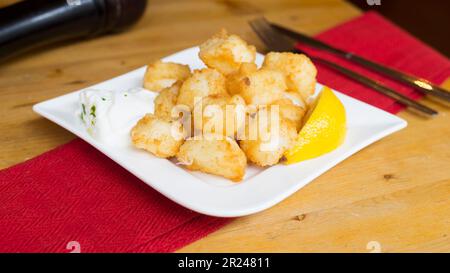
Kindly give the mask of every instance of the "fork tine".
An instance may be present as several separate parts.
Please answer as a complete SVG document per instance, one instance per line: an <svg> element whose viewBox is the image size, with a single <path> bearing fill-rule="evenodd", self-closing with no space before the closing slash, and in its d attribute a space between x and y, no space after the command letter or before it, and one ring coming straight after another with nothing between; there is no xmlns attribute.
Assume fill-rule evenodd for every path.
<svg viewBox="0 0 450 273"><path fill-rule="evenodd" d="M287 47L283 44L285 43L289 43L289 41L285 36L281 35L271 27L269 23L265 17L263 17L258 21L261 27L264 31L266 35L270 38L272 44L276 46L278 48L285 48Z"/></svg>
<svg viewBox="0 0 450 273"><path fill-rule="evenodd" d="M259 19L252 20L250 23L253 29L261 39L267 46L269 48L278 48L278 47L274 41L270 33L263 23L261 18L257 18Z"/></svg>
<svg viewBox="0 0 450 273"><path fill-rule="evenodd" d="M262 21L262 18L257 18L259 19L252 20L250 23L253 29L261 39L268 47L269 48L278 48L272 37L270 32Z"/></svg>
<svg viewBox="0 0 450 273"><path fill-rule="evenodd" d="M266 45L272 50L279 51L290 51L293 49L288 45L293 44L286 36L282 35L276 31L271 27L269 23L264 17L260 17L249 22L252 28Z"/></svg>
<svg viewBox="0 0 450 273"><path fill-rule="evenodd" d="M263 27L260 23L260 18L250 21L250 24L252 28L259 37L265 44L270 45L267 47L271 47L272 45L271 39L270 39L269 35L266 35L266 32Z"/></svg>

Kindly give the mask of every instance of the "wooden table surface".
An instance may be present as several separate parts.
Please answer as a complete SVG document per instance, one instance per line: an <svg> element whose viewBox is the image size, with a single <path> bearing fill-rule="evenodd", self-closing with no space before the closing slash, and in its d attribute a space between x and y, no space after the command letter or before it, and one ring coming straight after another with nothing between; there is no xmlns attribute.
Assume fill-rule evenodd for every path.
<svg viewBox="0 0 450 273"><path fill-rule="evenodd" d="M346 251L369 252L368 246L384 252L450 251L450 132L448 107L424 99L425 104L434 106L442 114L432 119L424 119L406 111L398 114L410 123L407 128L384 139L357 153L274 207L258 214L236 219L218 231L181 249L180 252L339 252ZM32 104L100 82L146 64L178 50L198 44L223 26L261 48L261 44L246 23L248 19L263 14L274 21L312 35L359 15L360 11L349 4L339 0L290 0L276 1L262 0L244 1L222 0L151 0L145 16L133 29L123 34L69 44L32 54L0 64L0 164L0 168L5 168L40 154L74 138L72 134L32 112ZM0 6L12 1L0 0Z"/></svg>

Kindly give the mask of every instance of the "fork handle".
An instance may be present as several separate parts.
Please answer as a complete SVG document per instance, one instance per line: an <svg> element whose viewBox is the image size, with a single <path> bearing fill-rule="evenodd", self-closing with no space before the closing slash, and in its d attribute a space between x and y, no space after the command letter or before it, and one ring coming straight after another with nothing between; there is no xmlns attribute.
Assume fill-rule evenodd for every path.
<svg viewBox="0 0 450 273"><path fill-rule="evenodd" d="M403 72L384 66L361 57L350 53L346 53L343 57L348 60L369 68L393 79L397 80L429 95L435 96L445 100L450 101L450 93L442 88L424 79L409 75Z"/></svg>
<svg viewBox="0 0 450 273"><path fill-rule="evenodd" d="M368 86L376 91L396 100L397 101L407 106L411 107L420 111L426 114L433 116L439 113L433 109L419 103L379 83L375 81L360 74L338 65L323 59L315 57L309 57L314 61L322 63L348 77L367 86Z"/></svg>

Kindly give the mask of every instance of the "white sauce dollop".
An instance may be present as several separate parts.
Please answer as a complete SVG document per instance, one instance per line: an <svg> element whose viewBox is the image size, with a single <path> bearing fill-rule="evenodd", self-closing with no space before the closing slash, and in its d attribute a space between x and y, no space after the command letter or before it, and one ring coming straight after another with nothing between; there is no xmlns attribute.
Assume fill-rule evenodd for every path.
<svg viewBox="0 0 450 273"><path fill-rule="evenodd" d="M153 112L153 101L155 96L154 92L150 92L142 88L136 88L125 91L111 91L91 89L87 89L80 92L79 101L79 109L77 113L78 118L82 123L89 134L97 140L105 143L119 145L128 145L131 143L129 134L131 129L137 122L141 118L147 113Z"/></svg>

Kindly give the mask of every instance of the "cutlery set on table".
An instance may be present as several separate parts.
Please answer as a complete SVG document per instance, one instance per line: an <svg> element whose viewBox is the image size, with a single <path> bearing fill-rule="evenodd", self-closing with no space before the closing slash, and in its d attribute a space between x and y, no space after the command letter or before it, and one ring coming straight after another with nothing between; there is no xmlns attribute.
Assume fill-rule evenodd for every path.
<svg viewBox="0 0 450 273"><path fill-rule="evenodd" d="M414 89L423 93L446 101L450 101L450 92L426 80L394 69L372 61L355 54L334 47L321 41L274 23L271 23L264 18L258 18L249 22L252 28L264 43L268 49L275 51L282 51L307 54L296 47L296 43L299 42L316 49L325 51L379 73L392 79L414 88ZM376 91L385 95L395 100L404 105L412 108L424 114L432 116L437 115L437 111L414 100L377 81L339 65L319 57L309 56L314 62L320 63L342 74L351 79L369 87Z"/></svg>

